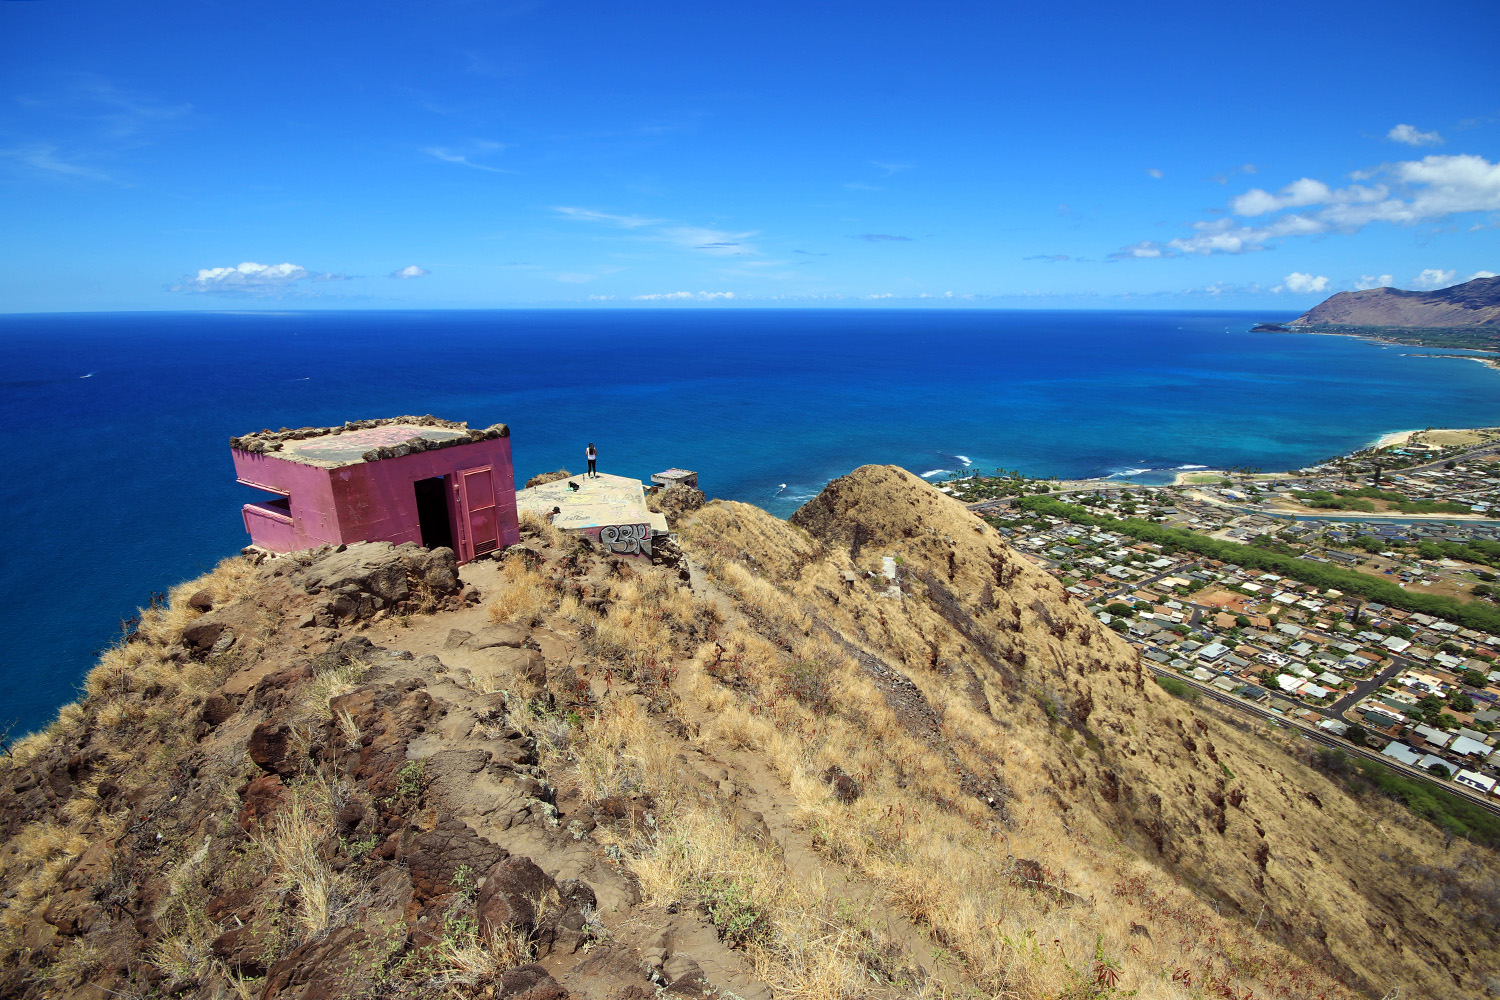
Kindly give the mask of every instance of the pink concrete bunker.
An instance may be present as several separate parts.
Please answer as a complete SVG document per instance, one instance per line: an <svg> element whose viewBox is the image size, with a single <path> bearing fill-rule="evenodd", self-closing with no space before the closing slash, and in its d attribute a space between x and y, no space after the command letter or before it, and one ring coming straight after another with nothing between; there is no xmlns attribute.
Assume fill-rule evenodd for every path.
<svg viewBox="0 0 1500 1000"><path fill-rule="evenodd" d="M254 545L277 553L361 541L411 542L428 547L451 546L461 564L516 543L519 537L509 431L503 423L480 429L430 416L355 421L336 427L257 432L230 440L236 474L241 483L277 495L275 499L243 505L243 519Z"/></svg>

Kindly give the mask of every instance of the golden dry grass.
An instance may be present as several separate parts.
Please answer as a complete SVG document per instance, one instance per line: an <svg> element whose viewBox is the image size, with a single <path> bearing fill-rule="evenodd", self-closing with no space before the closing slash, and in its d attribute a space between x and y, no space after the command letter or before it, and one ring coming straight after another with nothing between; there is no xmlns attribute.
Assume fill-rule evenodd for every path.
<svg viewBox="0 0 1500 1000"><path fill-rule="evenodd" d="M560 531L552 524L551 519L533 511L528 510L520 513L518 523L521 533L535 535L542 544L549 548L557 548L561 539Z"/></svg>
<svg viewBox="0 0 1500 1000"><path fill-rule="evenodd" d="M322 719L332 718L331 701L355 689L369 669L369 664L356 658L315 674L307 686L302 698L316 716ZM350 739L358 741L357 728ZM346 733L353 719L344 724Z"/></svg>
<svg viewBox="0 0 1500 1000"><path fill-rule="evenodd" d="M295 785L293 793L257 841L271 869L274 884L279 892L293 899L296 922L303 940L314 939L342 919L358 889L349 874L335 871L330 863L331 815L325 804L311 797L305 787Z"/></svg>
<svg viewBox="0 0 1500 1000"><path fill-rule="evenodd" d="M595 802L610 796L649 793L668 809L683 791L677 776L677 760L671 743L663 739L645 711L632 699L609 699L596 714L573 732L569 751L580 790L587 800Z"/></svg>
<svg viewBox="0 0 1500 1000"><path fill-rule="evenodd" d="M496 624L513 621L526 622L556 606L558 595L546 579L520 559L511 559L504 562L500 576L500 582L486 607L490 618Z"/></svg>
<svg viewBox="0 0 1500 1000"><path fill-rule="evenodd" d="M722 816L697 807L677 813L652 837L638 845L631 861L646 901L663 907L704 905L722 936L744 948L753 960L757 975L780 995L813 1000L837 1000L863 995L870 981L855 945L856 929L839 919L829 904L830 896L820 876L793 873L768 850L738 833Z"/></svg>
<svg viewBox="0 0 1500 1000"><path fill-rule="evenodd" d="M967 985L987 993L1029 998L1095 994L1100 979L1149 996L1197 996L1209 969L1237 994L1276 988L1304 964L1232 917L1221 918L1162 871L1121 848L1110 825L1088 810L1070 808L1056 797L1054 758L1092 754L1070 728L1057 729L1039 702L1067 711L1087 670L1032 680L1041 695L1010 708L1003 724L974 706L933 663L980 660L968 641L933 612L923 579L909 577L907 599L855 597L835 603L826 595L843 590L836 573L850 564L842 554L811 554L806 536L751 508L711 503L698 516L689 546L718 586L737 600L757 635L737 631L724 652L698 658L684 668L678 691L701 722L700 739L727 749L748 750L768 763L790 792L827 860L879 886L884 903L934 933L965 968ZM880 691L832 644L804 634L814 617L882 646L932 706L943 741L973 771L999 770L1015 790L1010 829L998 826L980 800L960 790L950 765L895 718ZM940 531L902 529L912 540L873 552L904 552L909 568L940 560L955 545L982 549L996 543L981 525L973 531L963 519ZM1061 605L1048 580L1028 581L996 595L995 619L1021 621L1037 595ZM1156 695L1136 692L1106 639L1088 666L1142 708ZM820 663L832 710L818 710L786 682L799 663ZM851 805L839 805L816 776L835 763L860 780L865 793ZM1056 617L1024 627L1028 649L1045 650L1049 666L1060 656L1052 629L1089 630ZM1039 860L1050 882L1073 896L1038 889L1007 871L1007 856ZM1322 975L1309 974L1331 996L1346 994ZM982 676L990 698L1003 697L998 678ZM1136 923L1158 928L1155 940L1130 932ZM967 556L990 574L993 556ZM1162 932L1162 914L1171 911L1173 934ZM978 591L981 578L949 585Z"/></svg>

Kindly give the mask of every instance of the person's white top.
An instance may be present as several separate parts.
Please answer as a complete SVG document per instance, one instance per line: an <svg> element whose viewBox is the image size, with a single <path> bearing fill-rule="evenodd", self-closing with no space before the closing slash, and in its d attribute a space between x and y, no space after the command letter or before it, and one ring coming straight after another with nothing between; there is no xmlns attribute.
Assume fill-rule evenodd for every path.
<svg viewBox="0 0 1500 1000"><path fill-rule="evenodd" d="M586 458L589 460L595 460L597 457L597 451L593 448L586 448Z"/></svg>

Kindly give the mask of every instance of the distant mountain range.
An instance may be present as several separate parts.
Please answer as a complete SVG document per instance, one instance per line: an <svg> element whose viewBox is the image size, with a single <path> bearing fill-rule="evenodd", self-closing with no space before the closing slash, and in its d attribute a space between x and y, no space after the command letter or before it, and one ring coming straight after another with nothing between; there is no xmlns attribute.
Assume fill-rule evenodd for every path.
<svg viewBox="0 0 1500 1000"><path fill-rule="evenodd" d="M1335 294L1288 325L1290 329L1325 327L1420 328L1500 328L1500 276L1476 279L1436 291L1412 291L1387 287Z"/></svg>

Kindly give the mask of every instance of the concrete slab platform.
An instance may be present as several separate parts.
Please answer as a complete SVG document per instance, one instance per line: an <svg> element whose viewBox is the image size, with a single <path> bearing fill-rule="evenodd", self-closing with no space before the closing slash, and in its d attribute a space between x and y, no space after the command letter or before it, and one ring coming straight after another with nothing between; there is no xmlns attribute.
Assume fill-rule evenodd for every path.
<svg viewBox="0 0 1500 1000"><path fill-rule="evenodd" d="M530 511L544 517L550 517L555 526L566 530L585 531L611 526L646 525L656 532L667 532L665 516L647 509L643 484L640 480L600 473L597 477L577 476L521 490L516 494L518 514ZM550 513L555 507L561 512L554 516Z"/></svg>

